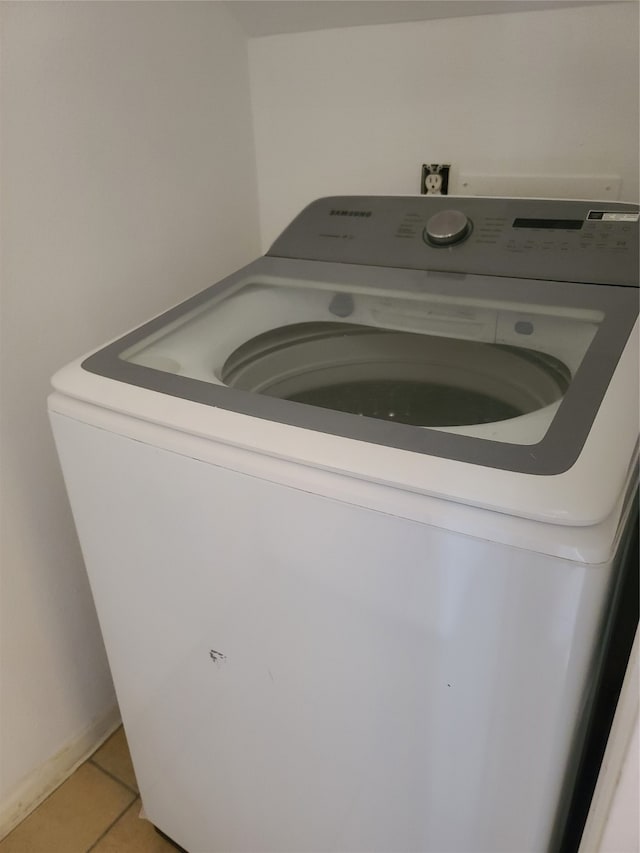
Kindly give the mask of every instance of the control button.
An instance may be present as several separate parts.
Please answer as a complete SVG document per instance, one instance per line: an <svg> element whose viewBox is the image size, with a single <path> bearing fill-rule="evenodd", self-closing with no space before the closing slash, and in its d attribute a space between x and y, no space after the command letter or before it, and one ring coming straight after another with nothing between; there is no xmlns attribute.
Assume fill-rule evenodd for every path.
<svg viewBox="0 0 640 853"><path fill-rule="evenodd" d="M433 215L427 222L423 235L426 242L436 246L447 246L460 242L468 237L471 231L471 222L462 211L452 209L441 211Z"/></svg>

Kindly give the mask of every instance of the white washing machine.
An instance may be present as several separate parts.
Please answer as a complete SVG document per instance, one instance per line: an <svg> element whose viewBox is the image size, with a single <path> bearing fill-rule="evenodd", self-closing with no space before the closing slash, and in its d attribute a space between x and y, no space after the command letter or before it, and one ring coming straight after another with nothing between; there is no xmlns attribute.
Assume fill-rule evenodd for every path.
<svg viewBox="0 0 640 853"><path fill-rule="evenodd" d="M558 848L606 644L637 490L638 392L638 208L630 204L535 200L355 197L320 199L295 218L267 255L160 317L55 374L49 410L146 813L158 828L190 853L354 853L543 851Z"/></svg>

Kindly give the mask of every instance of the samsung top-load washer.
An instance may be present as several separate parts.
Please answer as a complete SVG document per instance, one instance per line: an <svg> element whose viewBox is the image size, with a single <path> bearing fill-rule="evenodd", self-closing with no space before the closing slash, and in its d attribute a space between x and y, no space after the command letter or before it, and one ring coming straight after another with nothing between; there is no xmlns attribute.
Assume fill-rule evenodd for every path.
<svg viewBox="0 0 640 853"><path fill-rule="evenodd" d="M471 851L544 851L559 846L619 590L637 487L638 395L638 207L624 203L431 197L344 197L318 200L303 211L260 260L55 375L49 410L146 813L159 829L191 853Z"/></svg>

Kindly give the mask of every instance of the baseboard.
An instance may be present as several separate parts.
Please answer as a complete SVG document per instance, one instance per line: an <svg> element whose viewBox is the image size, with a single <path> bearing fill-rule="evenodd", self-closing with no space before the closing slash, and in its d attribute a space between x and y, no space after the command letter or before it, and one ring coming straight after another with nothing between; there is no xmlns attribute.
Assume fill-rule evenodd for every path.
<svg viewBox="0 0 640 853"><path fill-rule="evenodd" d="M55 755L27 776L18 787L4 802L0 803L0 841L64 781L111 735L121 722L119 709L116 705L111 708L82 733L70 741Z"/></svg>

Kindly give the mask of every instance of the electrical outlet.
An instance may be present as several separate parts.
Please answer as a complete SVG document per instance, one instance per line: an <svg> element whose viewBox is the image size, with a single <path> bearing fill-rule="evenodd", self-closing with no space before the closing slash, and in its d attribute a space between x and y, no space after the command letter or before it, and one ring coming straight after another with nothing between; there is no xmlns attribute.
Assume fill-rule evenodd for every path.
<svg viewBox="0 0 640 853"><path fill-rule="evenodd" d="M450 164L422 164L421 194L430 195L447 195L449 178Z"/></svg>

